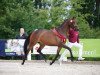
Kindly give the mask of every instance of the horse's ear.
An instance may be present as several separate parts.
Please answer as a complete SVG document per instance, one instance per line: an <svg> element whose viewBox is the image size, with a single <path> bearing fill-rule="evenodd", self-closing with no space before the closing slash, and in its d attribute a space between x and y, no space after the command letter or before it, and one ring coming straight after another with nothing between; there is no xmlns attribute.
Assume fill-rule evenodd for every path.
<svg viewBox="0 0 100 75"><path fill-rule="evenodd" d="M72 20L76 19L76 17L72 17Z"/></svg>
<svg viewBox="0 0 100 75"><path fill-rule="evenodd" d="M66 21L68 21L68 19L63 20Z"/></svg>

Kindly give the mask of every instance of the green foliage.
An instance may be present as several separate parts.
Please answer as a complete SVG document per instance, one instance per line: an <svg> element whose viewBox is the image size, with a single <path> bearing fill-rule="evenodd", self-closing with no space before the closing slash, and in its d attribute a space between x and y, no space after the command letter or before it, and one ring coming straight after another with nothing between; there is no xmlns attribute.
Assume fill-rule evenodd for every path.
<svg viewBox="0 0 100 75"><path fill-rule="evenodd" d="M67 17L66 12L69 11L65 8L68 6L66 2L63 1L65 0L53 0L51 4L51 10L49 11L50 15L51 23L52 27L59 26L57 25L61 24L65 17L66 19Z"/></svg>
<svg viewBox="0 0 100 75"><path fill-rule="evenodd" d="M90 38L90 36L92 33L89 26L87 22L84 18L80 17L77 17L78 21L79 29L80 33L80 37L83 38Z"/></svg>
<svg viewBox="0 0 100 75"><path fill-rule="evenodd" d="M94 9L96 8L95 5L95 0L87 0L89 1L85 0L71 0L70 2L70 6L72 6L72 8L69 12L69 14L70 12L69 17L75 16L77 18L78 26L79 24L80 33L80 37L83 38L99 38L99 35L98 34L100 34L97 30L97 32L96 31L95 29L92 29L98 27L98 31L100 29L98 25L99 23L100 25L100 23L97 18L95 14L94 15L95 11ZM95 34L97 33L97 35Z"/></svg>
<svg viewBox="0 0 100 75"><path fill-rule="evenodd" d="M18 31L20 27L23 27L23 24L22 23L27 19L28 15L29 14L27 14L29 10L30 9L26 10L27 7L23 5L22 7L22 4L24 3L19 3L19 1L17 0L11 0L13 1L9 0L5 0L7 1L3 0L2 3L3 4L4 3L5 4L4 8L5 12L4 10L5 14L4 15L0 15L1 16L0 19L0 26L3 28L0 28L0 33L4 35L1 35L0 38L16 38L14 36L16 35L16 31ZM28 0L24 0L26 1Z"/></svg>
<svg viewBox="0 0 100 75"><path fill-rule="evenodd" d="M27 33L29 33L36 29L44 28L47 29L51 29L52 27L56 27L62 23L64 19L69 18L75 16L76 16L78 25L80 29L80 37L83 38L100 38L99 33L100 35L99 28L100 22L96 16L94 12L95 0L77 0L67 0L69 1L63 0L0 0L0 35L1 33L0 38L1 39L15 38L15 35L18 34L19 30L20 27L24 27ZM94 26L95 28L95 29L93 28ZM93 20L93 24L92 22ZM67 9L68 8L70 9Z"/></svg>
<svg viewBox="0 0 100 75"><path fill-rule="evenodd" d="M100 28L99 27L95 29L93 29L93 34L91 35L95 38L100 38Z"/></svg>

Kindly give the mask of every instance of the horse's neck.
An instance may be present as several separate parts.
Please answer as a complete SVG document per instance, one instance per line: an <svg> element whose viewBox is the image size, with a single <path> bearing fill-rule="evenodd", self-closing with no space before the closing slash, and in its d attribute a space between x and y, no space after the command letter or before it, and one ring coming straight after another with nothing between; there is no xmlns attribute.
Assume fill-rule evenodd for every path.
<svg viewBox="0 0 100 75"><path fill-rule="evenodd" d="M68 33L69 29L68 25L64 25L64 24L60 26L57 28L57 30L58 32L66 36L67 36L67 31Z"/></svg>

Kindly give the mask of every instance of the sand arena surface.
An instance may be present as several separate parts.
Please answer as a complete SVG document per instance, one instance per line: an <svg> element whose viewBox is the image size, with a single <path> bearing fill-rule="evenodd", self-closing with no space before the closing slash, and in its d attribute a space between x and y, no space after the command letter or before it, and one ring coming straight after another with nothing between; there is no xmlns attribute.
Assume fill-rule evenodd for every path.
<svg viewBox="0 0 100 75"><path fill-rule="evenodd" d="M47 61L47 63L43 61L39 61L38 59L38 61L34 60L30 61L26 61L24 65L21 65L21 62L23 61L19 60L0 60L0 75L100 75L100 61L83 61L67 62L62 62L64 63L60 66L58 61L57 61L52 65L51 66L49 65L50 61Z"/></svg>

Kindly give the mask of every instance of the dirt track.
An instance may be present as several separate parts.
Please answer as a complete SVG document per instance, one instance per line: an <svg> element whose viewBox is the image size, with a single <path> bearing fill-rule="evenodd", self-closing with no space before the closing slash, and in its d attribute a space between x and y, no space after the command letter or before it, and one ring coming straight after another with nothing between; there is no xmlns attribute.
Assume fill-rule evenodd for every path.
<svg viewBox="0 0 100 75"><path fill-rule="evenodd" d="M73 62L62 62L64 63L60 66L58 62L57 60L52 66L49 65L50 61L46 61L48 62L46 63L43 61L27 61L26 60L25 65L21 65L21 62L23 61L18 60L20 61L12 60L7 61L9 60L0 60L0 75L100 75L100 61L94 62L96 61L90 62L92 61L80 61L82 62L76 61L72 63Z"/></svg>

